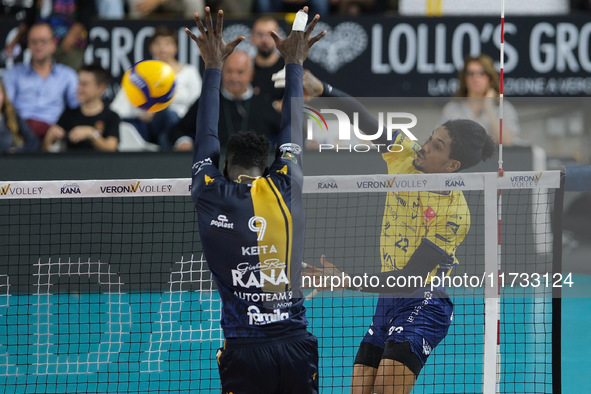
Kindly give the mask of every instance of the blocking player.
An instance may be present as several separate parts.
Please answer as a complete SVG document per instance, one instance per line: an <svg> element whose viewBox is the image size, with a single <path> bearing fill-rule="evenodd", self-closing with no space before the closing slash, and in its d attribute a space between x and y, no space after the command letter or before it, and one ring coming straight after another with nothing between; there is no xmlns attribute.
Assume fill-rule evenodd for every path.
<svg viewBox="0 0 591 394"><path fill-rule="evenodd" d="M220 147L217 133L221 69L225 60L244 37L240 37L227 44L222 39L223 13L219 11L214 29L210 9L205 7L205 28L196 13L195 20L201 35L197 37L186 28L186 33L198 44L205 67L197 124L192 171L192 198L197 210L200 236L205 256L221 297L223 307L221 323L226 340L223 348L218 351L217 358L223 393L318 393L318 347L316 338L308 332L302 293L300 289L304 231L301 197L303 177L301 168L302 124L302 110L291 112L292 98L302 98L302 66L311 46L325 34L309 37L320 16L315 17L306 31L307 7L297 15L292 33L284 41L273 31L272 36L287 65L287 80L277 157L267 170L268 143L264 138L253 133L237 133L229 139L223 171L218 170Z"/></svg>
<svg viewBox="0 0 591 394"><path fill-rule="evenodd" d="M453 316L453 305L444 288L440 287L431 292L424 288L406 290L411 294L396 293L379 297L373 321L360 345L354 363L351 392L356 394L389 393L410 393L422 368L431 352L446 335ZM381 277L405 275L449 275L454 265L459 264L454 253L470 228L470 212L462 191L453 190L433 192L388 192L384 211L380 240L380 252L382 267ZM391 142L403 146L402 152L389 152L382 155L390 174L453 173L470 167L494 155L495 143L482 126L471 120L460 119L448 121L434 130L428 141L421 146L408 139L402 132L395 133ZM356 99L308 75L306 92L327 97L341 97L342 111L359 113L360 129L373 132L378 129L378 123ZM325 268L310 271L320 276L328 273L340 275L333 265L322 260ZM381 143L386 143L383 131ZM357 290L373 291L369 288Z"/></svg>

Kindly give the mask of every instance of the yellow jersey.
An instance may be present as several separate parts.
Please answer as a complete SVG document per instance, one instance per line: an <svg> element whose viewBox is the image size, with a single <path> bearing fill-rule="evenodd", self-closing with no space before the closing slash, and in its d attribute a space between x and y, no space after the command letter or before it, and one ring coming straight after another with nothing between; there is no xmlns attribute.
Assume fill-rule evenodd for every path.
<svg viewBox="0 0 591 394"><path fill-rule="evenodd" d="M421 243L422 239L426 238L449 255L454 264L458 264L455 254L458 246L462 242L470 227L470 212L462 191L449 191L427 192L423 191L405 192L389 192L387 196L383 218L380 239L380 251L382 267L382 272L399 270L405 267L410 258ZM387 164L388 174L422 174L412 163L421 146L409 139L402 133L398 133L393 143L404 146L401 152L389 152L382 155ZM432 274L437 272L437 267Z"/></svg>

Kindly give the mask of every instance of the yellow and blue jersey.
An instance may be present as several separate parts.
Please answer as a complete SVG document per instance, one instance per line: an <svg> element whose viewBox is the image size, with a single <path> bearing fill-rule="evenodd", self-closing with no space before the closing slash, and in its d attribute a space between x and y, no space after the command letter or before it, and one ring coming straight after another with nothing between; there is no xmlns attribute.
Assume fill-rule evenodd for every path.
<svg viewBox="0 0 591 394"><path fill-rule="evenodd" d="M390 192L387 196L383 218L380 239L382 272L403 269L424 237L447 253L450 257L450 264L459 264L455 255L456 249L465 237L470 227L470 212L462 191L439 191ZM412 164L417 152L421 149L420 145L407 138L403 133L398 132L395 136L394 143L402 145L404 149L400 152L389 152L382 155L387 165L389 174L422 174Z"/></svg>
<svg viewBox="0 0 591 394"><path fill-rule="evenodd" d="M307 326L301 289L301 263L303 258L304 218L301 200L303 178L301 166L301 146L292 141L301 141L301 130L291 131L292 120L296 125L298 120L291 119L291 97L301 97L303 68L290 64L288 68L280 137L277 157L270 167L268 175L254 180L249 184L241 184L227 180L218 169L219 153L219 141L217 137L217 117L219 105L220 70L205 70L204 84L198 116L193 170L192 197L197 210L200 236L204 253L222 300L222 315L221 324L226 338L278 336ZM298 111L294 111L294 116L301 116Z"/></svg>

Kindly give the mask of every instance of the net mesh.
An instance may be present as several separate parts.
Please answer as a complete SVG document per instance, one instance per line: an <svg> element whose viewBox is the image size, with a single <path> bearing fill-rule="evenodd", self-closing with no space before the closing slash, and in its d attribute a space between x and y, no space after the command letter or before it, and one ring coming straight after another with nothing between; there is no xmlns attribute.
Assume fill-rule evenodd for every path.
<svg viewBox="0 0 591 394"><path fill-rule="evenodd" d="M184 192L168 196L141 195L68 198L58 194L53 198L0 198L0 340L0 386L3 392L173 393L214 392L220 388L215 353L224 341L219 324L221 304L201 251L196 216L185 182ZM304 196L306 219L305 261L317 265L322 254L344 270L380 272L380 237L386 192L329 192L312 187ZM504 287L501 300L500 391L507 393L529 393L552 392L552 289L545 285L537 287ZM483 391L484 323L485 318L484 289L461 286L448 289L455 305L453 322L444 341L432 351L412 393L477 393ZM378 296L347 291L323 292L307 303L310 331L319 338L321 393L342 393L350 390L353 359L372 319ZM508 273L553 273L551 215L554 189L505 190L503 200L503 269L506 281L513 278ZM472 275L481 277L485 271L485 212L482 189L463 191L471 211L472 227L456 254L461 264L453 270L455 276ZM55 182L55 190L76 190L63 182ZM333 182L324 178L313 180L313 184ZM3 186L3 196L11 192Z"/></svg>

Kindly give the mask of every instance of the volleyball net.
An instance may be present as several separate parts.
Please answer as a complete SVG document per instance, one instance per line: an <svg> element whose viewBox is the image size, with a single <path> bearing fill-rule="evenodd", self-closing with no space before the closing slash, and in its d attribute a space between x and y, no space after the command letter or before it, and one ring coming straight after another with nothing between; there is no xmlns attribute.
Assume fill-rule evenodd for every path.
<svg viewBox="0 0 591 394"><path fill-rule="evenodd" d="M224 341L220 327L221 303L203 256L188 179L143 179L135 180L0 182L0 386L3 392L171 393L216 392L220 387L215 354ZM560 171L540 172L507 172L501 179L494 173L439 175L379 175L306 177L304 195L306 222L305 262L318 266L321 254L344 271L366 272L368 276L381 270L382 253L380 245L387 195L393 195L411 205L414 192L461 190L470 209L471 227L456 253L459 264L453 269L447 289L455 305L453 322L445 339L433 349L412 393L472 393L487 392L522 393L559 392L560 373L559 300L561 286L572 286L572 279L560 269L560 218L561 208ZM320 339L320 383L322 393L340 393L349 391L355 353L372 319L378 294L338 291L323 291L306 303L310 331ZM497 268L497 189L503 189L501 268ZM457 225L452 218L443 224L453 232ZM405 247L404 239L391 239L397 247Z"/></svg>

